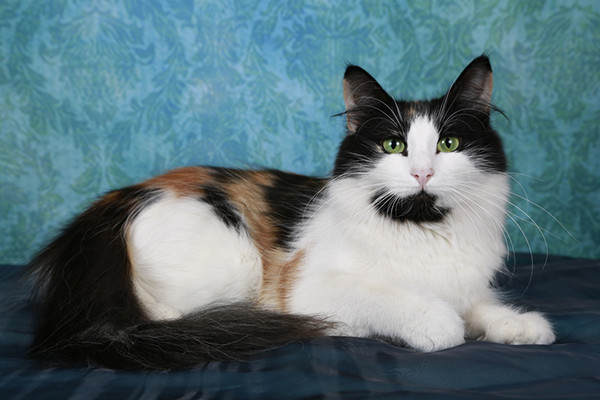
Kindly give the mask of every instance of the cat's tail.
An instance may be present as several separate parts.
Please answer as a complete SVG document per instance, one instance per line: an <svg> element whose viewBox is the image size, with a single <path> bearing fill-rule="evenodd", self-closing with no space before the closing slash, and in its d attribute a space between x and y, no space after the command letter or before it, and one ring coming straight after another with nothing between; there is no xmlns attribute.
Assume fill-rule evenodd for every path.
<svg viewBox="0 0 600 400"><path fill-rule="evenodd" d="M262 309L251 304L237 303L212 307L173 320L140 322L127 327L115 327L111 321L97 321L84 330L50 340L38 340L31 350L31 355L61 364L83 364L113 369L138 370L175 370L191 368L207 361L224 360L247 360L268 350L295 341L323 335L323 321L306 316L285 314Z"/></svg>
<svg viewBox="0 0 600 400"><path fill-rule="evenodd" d="M268 349L294 341L324 335L332 325L326 321L306 316L285 314L263 309L253 304L241 303L213 306L174 320L154 321L147 317L133 289L131 264L129 260L125 238L127 223L141 208L157 198L158 192L140 185L110 193L98 201L76 219L51 243L35 257L30 266L34 284L34 299L38 308L36 333L29 353L34 357L70 364L85 364L114 369L146 369L165 370L189 368L206 361L219 360L244 360Z"/></svg>

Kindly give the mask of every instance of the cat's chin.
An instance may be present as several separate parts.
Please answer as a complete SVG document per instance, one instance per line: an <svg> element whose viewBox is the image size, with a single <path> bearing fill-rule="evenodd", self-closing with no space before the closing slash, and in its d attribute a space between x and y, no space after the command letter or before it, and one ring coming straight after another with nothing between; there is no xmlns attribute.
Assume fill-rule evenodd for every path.
<svg viewBox="0 0 600 400"><path fill-rule="evenodd" d="M448 208L440 206L436 195L427 192L423 190L414 194L403 197L381 191L373 196L372 203L378 213L394 220L402 222L409 221L419 223L429 223L442 221L449 212Z"/></svg>

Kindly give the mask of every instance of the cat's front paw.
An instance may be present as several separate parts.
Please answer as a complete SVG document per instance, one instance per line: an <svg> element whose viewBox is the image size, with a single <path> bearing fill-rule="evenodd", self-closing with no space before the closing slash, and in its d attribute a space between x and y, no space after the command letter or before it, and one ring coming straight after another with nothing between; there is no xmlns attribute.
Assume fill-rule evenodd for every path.
<svg viewBox="0 0 600 400"><path fill-rule="evenodd" d="M528 312L526 313L500 317L489 324L486 330L483 340L499 343L514 344L537 344L544 345L554 343L555 337L551 324L540 314L536 312Z"/></svg>
<svg viewBox="0 0 600 400"><path fill-rule="evenodd" d="M454 309L444 302L440 301L435 303L415 316L415 321L402 339L411 347L417 350L428 352L436 351L456 346L465 343L465 331L464 322Z"/></svg>

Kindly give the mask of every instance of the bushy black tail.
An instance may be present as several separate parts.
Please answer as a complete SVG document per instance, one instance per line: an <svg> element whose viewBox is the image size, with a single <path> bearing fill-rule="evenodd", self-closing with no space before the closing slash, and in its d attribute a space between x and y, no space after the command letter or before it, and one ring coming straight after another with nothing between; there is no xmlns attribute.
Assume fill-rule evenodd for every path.
<svg viewBox="0 0 600 400"><path fill-rule="evenodd" d="M290 342L322 335L326 323L307 316L284 314L262 309L251 304L238 303L211 307L175 320L163 321L147 321L127 327L117 328L110 321L97 322L84 330L51 342L45 340L33 346L31 352L33 356L63 363L86 363L90 365L114 369L127 369L174 370L190 368L207 361L220 360L245 360L267 350Z"/></svg>
<svg viewBox="0 0 600 400"><path fill-rule="evenodd" d="M36 333L30 351L31 356L72 364L84 363L114 369L151 369L164 370L189 368L206 361L244 359L268 349L296 340L320 336L331 326L328 322L306 316L284 314L262 309L255 305L243 303L213 306L175 320L152 321L147 318L133 290L131 271L125 240L126 223L145 205L157 198L156 190L135 186L110 193L98 201L65 229L59 237L42 251L31 263L31 271L35 284L34 297L39 310Z"/></svg>

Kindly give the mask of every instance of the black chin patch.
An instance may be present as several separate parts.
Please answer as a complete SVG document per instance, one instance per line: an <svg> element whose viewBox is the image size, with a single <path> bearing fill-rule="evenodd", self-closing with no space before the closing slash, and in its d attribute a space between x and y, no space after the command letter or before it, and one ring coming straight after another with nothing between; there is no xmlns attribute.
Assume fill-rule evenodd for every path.
<svg viewBox="0 0 600 400"><path fill-rule="evenodd" d="M409 221L418 223L433 222L440 222L449 211L449 209L443 208L436 205L436 196L429 194L424 191L407 197L398 197L380 190L372 199L372 203L375 208L380 214L400 222Z"/></svg>

